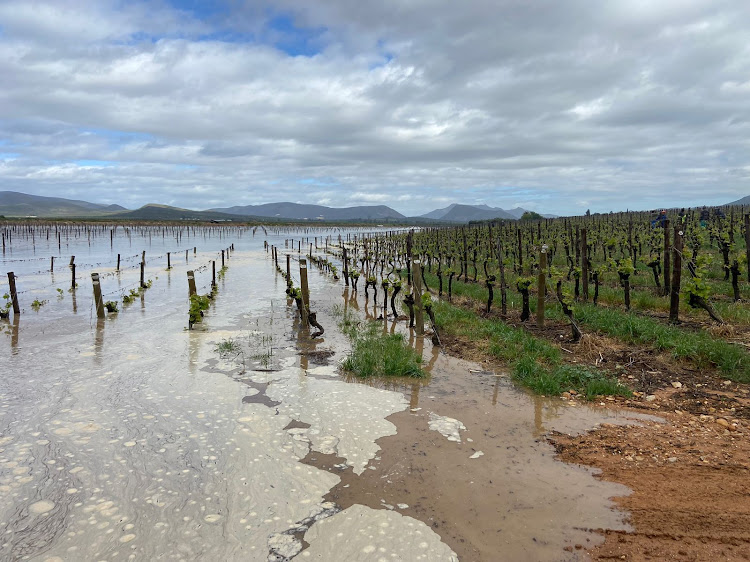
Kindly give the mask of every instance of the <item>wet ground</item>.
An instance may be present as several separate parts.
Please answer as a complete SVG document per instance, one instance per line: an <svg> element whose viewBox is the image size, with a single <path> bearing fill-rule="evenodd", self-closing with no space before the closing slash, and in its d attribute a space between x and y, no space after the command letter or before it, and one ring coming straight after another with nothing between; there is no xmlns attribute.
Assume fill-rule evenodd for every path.
<svg viewBox="0 0 750 562"><path fill-rule="evenodd" d="M47 260L41 248L18 250L2 264L18 272L24 313L1 323L0 371L0 560L285 560L290 558L329 560L583 560L582 550L602 540L594 529L626 530L626 513L614 510L610 497L627 494L625 487L597 480L592 469L561 463L544 437L550 430L576 434L603 422L615 424L633 421L611 411L532 397L512 387L503 374L448 357L422 339L408 334L433 375L426 381L365 384L342 377L337 367L349 344L336 327L336 315L345 307L377 317L380 311L313 266L309 269L312 306L327 333L313 342L300 327L294 305L284 294L285 284L262 245L264 239L284 250L285 240L313 234L245 232L240 236L196 236L198 251L172 261L173 269L147 255L147 275L154 285L117 314L97 321L87 276L95 266L103 276L103 290L114 298L138 283L139 267L114 273L111 257L128 241L138 256L136 238L94 242L88 262L81 261L79 289L69 293L66 268L53 275L34 269ZM218 283L218 295L202 323L187 331L187 269L195 269L200 293L211 283L209 261L234 242L235 248ZM174 246L193 246L193 241L167 239L155 249L153 235L149 254L160 256ZM48 301L36 313L28 305L34 298ZM383 329L404 331L403 325L388 321Z"/></svg>

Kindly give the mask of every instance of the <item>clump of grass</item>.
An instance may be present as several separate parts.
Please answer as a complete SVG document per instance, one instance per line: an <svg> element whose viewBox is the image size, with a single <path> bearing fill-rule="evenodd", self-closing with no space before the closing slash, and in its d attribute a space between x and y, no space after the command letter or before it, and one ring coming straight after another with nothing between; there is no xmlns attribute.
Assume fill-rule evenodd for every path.
<svg viewBox="0 0 750 562"><path fill-rule="evenodd" d="M510 326L502 322L481 318L472 312L440 301L435 306L436 320L441 329L478 343L490 355L508 364L511 371L512 378L520 384L539 394L558 395L565 391L573 389L590 399L600 395L615 395L630 396L632 392L605 372L580 365L570 365L563 363L559 349L542 339L535 337L523 329Z"/></svg>
<svg viewBox="0 0 750 562"><path fill-rule="evenodd" d="M250 335L250 345L253 352L250 356L252 360L259 362L264 368L268 368L274 355L273 350L273 335L260 332L255 332Z"/></svg>
<svg viewBox="0 0 750 562"><path fill-rule="evenodd" d="M348 312L340 316L339 327L350 338L352 346L351 352L342 364L343 369L360 377L408 377L421 378L427 376L421 367L422 358L418 353L407 345L402 334L384 334L376 322L369 322L364 325L358 323L353 315Z"/></svg>
<svg viewBox="0 0 750 562"><path fill-rule="evenodd" d="M241 350L240 345L236 341L231 338L227 338L229 339L224 339L214 346L215 352L219 354L220 356L235 355L239 354Z"/></svg>
<svg viewBox="0 0 750 562"><path fill-rule="evenodd" d="M645 344L658 351L669 351L673 357L690 360L700 367L715 365L728 379L738 382L750 383L750 354L737 346L713 337L707 332L690 332L650 318L631 313L589 305L579 305L576 310L576 318L583 324L594 330L607 334L629 343Z"/></svg>

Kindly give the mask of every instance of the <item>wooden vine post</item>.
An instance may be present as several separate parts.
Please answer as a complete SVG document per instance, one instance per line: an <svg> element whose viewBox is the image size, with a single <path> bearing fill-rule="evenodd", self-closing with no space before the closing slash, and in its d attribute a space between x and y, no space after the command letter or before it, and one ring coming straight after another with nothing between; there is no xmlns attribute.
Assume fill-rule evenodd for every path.
<svg viewBox="0 0 750 562"><path fill-rule="evenodd" d="M15 277L14 272L8 272L9 288L13 310L15 315L20 314L20 308L17 295L17 291L15 281Z"/></svg>
<svg viewBox="0 0 750 562"><path fill-rule="evenodd" d="M303 306L300 312L301 313L303 325L306 327L308 326L309 298L308 278L307 271L307 260L303 258L299 260L300 274L300 282Z"/></svg>
<svg viewBox="0 0 750 562"><path fill-rule="evenodd" d="M505 275L504 253L502 243L502 234L498 236L497 247L497 252L500 275L501 306L501 315L504 319L507 315L507 295ZM502 230L502 223L501 228Z"/></svg>
<svg viewBox="0 0 750 562"><path fill-rule="evenodd" d="M670 224L670 220L665 220L663 225L664 237L664 295L671 295L670 272L670 255L671 253L670 236L669 228Z"/></svg>
<svg viewBox="0 0 750 562"><path fill-rule="evenodd" d="M143 251L142 254L142 259L140 265L140 287L142 288L146 288L145 279L145 251Z"/></svg>
<svg viewBox="0 0 750 562"><path fill-rule="evenodd" d="M523 265L522 242L522 236L521 229L519 228L517 229L518 257L518 274L522 276L523 270Z"/></svg>
<svg viewBox="0 0 750 562"><path fill-rule="evenodd" d="M587 238L587 230L584 228L580 230L581 236L581 266L582 288L582 297L584 302L587 302L588 298L588 261Z"/></svg>
<svg viewBox="0 0 750 562"><path fill-rule="evenodd" d="M348 259L347 248L343 246L343 273L345 280L345 286L349 287L349 280Z"/></svg>
<svg viewBox="0 0 750 562"><path fill-rule="evenodd" d="M422 294L422 287L421 264L420 259L413 260L413 269L412 273L413 281L413 288L415 304L415 309L416 331L417 335L424 335L424 312L421 298Z"/></svg>
<svg viewBox="0 0 750 562"><path fill-rule="evenodd" d="M187 270L187 276L189 288L189 297L193 296L193 295L197 294L195 279L194 271L193 270L189 270L188 272Z"/></svg>
<svg viewBox="0 0 750 562"><path fill-rule="evenodd" d="M545 305L546 283L547 255L547 244L541 246L539 257L538 287L537 292L537 324L539 328L543 328L545 321Z"/></svg>
<svg viewBox="0 0 750 562"><path fill-rule="evenodd" d="M682 261L683 239L683 233L678 225L674 229L674 245L673 249L674 255L673 272L671 284L669 322L674 324L679 322L679 294L680 290Z"/></svg>
<svg viewBox="0 0 750 562"><path fill-rule="evenodd" d="M747 268L747 274L748 282L750 282L750 214L744 214L744 234L746 246Z"/></svg>
<svg viewBox="0 0 750 562"><path fill-rule="evenodd" d="M103 301L100 281L98 273L92 272L91 274L94 296L95 305L98 318L105 318L106 315Z"/></svg>
<svg viewBox="0 0 750 562"><path fill-rule="evenodd" d="M412 271L411 266L412 246L413 230L410 230L407 236L406 245L406 254L407 276L407 283L410 287L412 284Z"/></svg>

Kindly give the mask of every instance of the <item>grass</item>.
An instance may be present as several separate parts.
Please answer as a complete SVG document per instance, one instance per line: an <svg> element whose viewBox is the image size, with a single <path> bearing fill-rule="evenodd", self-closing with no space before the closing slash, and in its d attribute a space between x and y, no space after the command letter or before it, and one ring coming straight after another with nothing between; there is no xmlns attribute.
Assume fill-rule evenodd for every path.
<svg viewBox="0 0 750 562"><path fill-rule="evenodd" d="M274 339L272 334L268 334L258 331L250 334L249 342L252 352L250 356L251 359L260 363L263 368L268 368L272 361L274 355L273 348Z"/></svg>
<svg viewBox="0 0 750 562"><path fill-rule="evenodd" d="M421 378L427 376L425 371L421 368L422 356L406 344L402 334L383 333L380 325L374 320L363 325L357 322L352 313L336 309L333 313L340 315L339 327L351 340L352 350L342 364L343 369L359 377L367 378L372 377L406 377Z"/></svg>
<svg viewBox="0 0 750 562"><path fill-rule="evenodd" d="M231 338L221 340L215 347L215 351L221 356L232 355L236 355L240 353L241 349L240 345L235 341Z"/></svg>
<svg viewBox="0 0 750 562"><path fill-rule="evenodd" d="M690 332L654 319L627 312L585 304L577 304L575 308L575 317L584 327L609 335L627 343L644 344L657 351L669 351L674 358L690 360L700 367L716 366L726 378L738 382L750 382L750 354L737 346L716 338L704 331Z"/></svg>
<svg viewBox="0 0 750 562"><path fill-rule="evenodd" d="M669 301L667 297L656 296L652 287L632 292L633 312L581 303L574 304L575 318L585 330L596 331L628 343L645 345L656 351L670 352L674 358L687 360L702 368L716 366L725 378L738 382L750 383L750 355L743 349L703 331L693 332L667 324L662 320L640 315L636 311L669 311ZM713 305L725 320L746 324L750 324L750 311L745 304L717 301ZM454 296L466 296L480 303L487 300L487 291L483 284L464 283L453 281L453 292ZM510 363L521 353L517 348L505 348L507 342L521 337L508 334L500 345L491 344L493 356ZM620 287L600 286L600 303L612 306L623 306L623 291ZM557 304L548 302L545 314L549 319L565 320ZM508 309L517 309L517 292L508 289ZM701 312L694 311L681 303L681 315L686 317L701 316ZM547 387L546 376L539 375L537 383L541 389ZM522 377L529 377L530 369L521 369ZM590 296L593 296L593 284L589 284ZM499 298L496 291L495 306L499 306ZM567 374L557 373L557 377L565 378Z"/></svg>
<svg viewBox="0 0 750 562"><path fill-rule="evenodd" d="M573 389L590 399L600 395L614 395L631 396L630 391L605 372L580 365L570 365L563 362L559 348L530 334L523 329L510 326L502 322L480 318L474 313L442 301L434 304L435 315L439 328L446 333L462 337L478 343L489 356L507 363L510 368L512 377L515 381L539 394L558 395L565 391Z"/></svg>

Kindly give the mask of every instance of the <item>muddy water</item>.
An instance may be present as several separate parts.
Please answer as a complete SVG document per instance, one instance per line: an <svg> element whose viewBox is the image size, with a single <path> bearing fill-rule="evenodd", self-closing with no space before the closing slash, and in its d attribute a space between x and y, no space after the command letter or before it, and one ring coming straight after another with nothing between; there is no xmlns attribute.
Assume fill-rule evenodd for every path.
<svg viewBox="0 0 750 562"><path fill-rule="evenodd" d="M264 237L283 247L286 233L267 237L246 233L241 240L216 240L169 272L149 264L153 287L118 314L97 322L90 293L82 287L61 297L39 274L35 298L50 300L38 313L26 311L19 320L1 323L0 385L0 560L282 560L294 557L327 560L471 560L576 558L561 547L597 539L587 528L623 528L622 515L612 511L607 498L625 491L596 481L590 472L558 463L540 437L547 429L582 430L606 418L599 412L535 400L513 389L503 377L469 371L478 367L448 359L427 347L423 352L434 373L429 384L372 386L344 381L335 368L347 345L335 328L334 305L357 308L377 317L371 303L341 292L343 284L310 269L312 304L327 332L314 342L300 331L293 306L284 296L284 284L261 245ZM186 273L231 243L236 245L214 304L197 330L187 331ZM124 271L103 280L105 293L110 282L128 286L138 274ZM208 286L210 271L199 271L198 288ZM218 353L217 343L235 341L230 352Z"/></svg>

